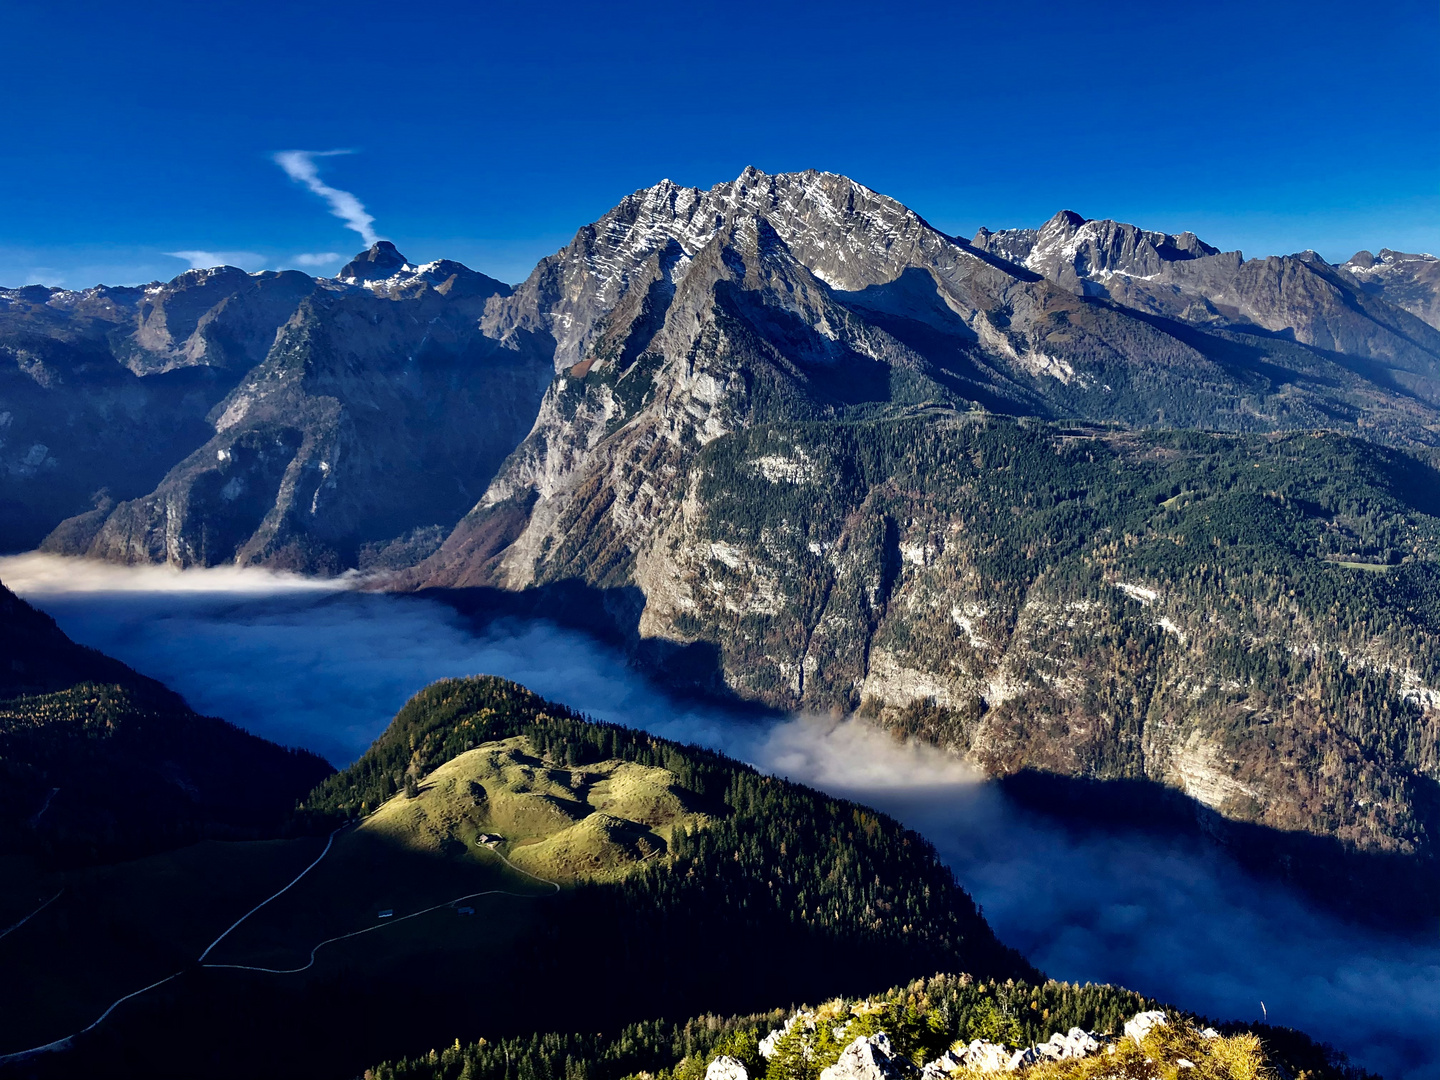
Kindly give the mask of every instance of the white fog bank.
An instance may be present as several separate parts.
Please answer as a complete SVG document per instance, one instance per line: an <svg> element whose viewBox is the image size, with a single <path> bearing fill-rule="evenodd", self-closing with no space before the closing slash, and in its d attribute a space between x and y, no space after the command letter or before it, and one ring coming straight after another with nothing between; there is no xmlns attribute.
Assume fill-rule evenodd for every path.
<svg viewBox="0 0 1440 1080"><path fill-rule="evenodd" d="M197 708L282 743L306 746L342 766L360 754L410 695L436 678L484 673L504 676L591 715L720 749L768 771L885 809L932 840L1000 935L1054 978L1118 983L1216 1018L1260 1019L1262 999L1271 1021L1304 1029L1393 1080L1440 1080L1440 943L1390 937L1340 922L1280 885L1255 879L1199 841L1061 823L1021 810L961 762L930 747L900 743L860 721L797 717L765 723L731 716L722 708L676 703L626 666L621 656L586 637L542 622L501 622L478 634L451 609L424 599L351 592L345 585L235 569L194 572L123 568L31 555L0 559L0 581L54 616L67 633L174 687Z"/></svg>

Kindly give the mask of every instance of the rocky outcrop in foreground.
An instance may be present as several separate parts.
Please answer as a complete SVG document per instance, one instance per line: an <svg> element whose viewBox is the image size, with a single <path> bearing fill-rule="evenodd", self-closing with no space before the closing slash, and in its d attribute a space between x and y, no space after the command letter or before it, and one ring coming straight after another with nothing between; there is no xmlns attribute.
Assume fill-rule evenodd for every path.
<svg viewBox="0 0 1440 1080"><path fill-rule="evenodd" d="M1065 1033L1055 1032L1049 1040L1017 1049L982 1038L954 1046L944 1054L919 1066L896 1051L887 1032L881 1031L856 1037L841 1050L837 1060L820 1071L820 1080L943 1080L957 1073L995 1073L1024 1071L1041 1064L1075 1062L1102 1054L1117 1057L1115 1075L1158 1075L1162 1065L1197 1068L1196 1062L1180 1055L1185 1052L1203 1060L1211 1049L1223 1047L1229 1060L1230 1043L1211 1027L1199 1028L1184 1022L1173 1026L1163 1010L1139 1012L1125 1022L1121 1035L1085 1031L1075 1026ZM778 1055L780 1042L798 1029L816 1028L816 1014L802 1011L793 1015L783 1027L773 1030L759 1045L760 1056L770 1061ZM748 1074L742 1062L732 1057L718 1057L707 1067L706 1080L747 1080ZM1127 1071L1119 1060L1138 1056L1150 1068L1139 1074Z"/></svg>

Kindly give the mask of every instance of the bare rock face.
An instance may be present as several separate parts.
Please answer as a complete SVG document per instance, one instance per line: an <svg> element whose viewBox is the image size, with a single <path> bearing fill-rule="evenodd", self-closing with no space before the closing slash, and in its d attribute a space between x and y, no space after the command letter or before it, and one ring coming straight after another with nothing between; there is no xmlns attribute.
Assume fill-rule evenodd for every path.
<svg viewBox="0 0 1440 1080"><path fill-rule="evenodd" d="M170 282L132 288L97 287L81 291L31 287L0 291L0 551L35 547L60 520L152 489L168 469L210 437L205 416L268 351L278 330L316 286L312 279L296 272L249 274L231 267L187 271Z"/></svg>
<svg viewBox="0 0 1440 1080"><path fill-rule="evenodd" d="M711 1061L707 1066L705 1074L705 1080L749 1080L747 1070L744 1064L735 1058L723 1055Z"/></svg>
<svg viewBox="0 0 1440 1080"><path fill-rule="evenodd" d="M1435 333L1440 305L1440 263L1432 257L1383 252L1380 260L1363 251L1340 269L1329 265L1312 252L1245 261L1239 252L1223 253L1187 232L1172 236L1109 220L1090 220L1063 210L1038 230L978 231L971 245L1036 272L1077 294L1107 298L1129 308L1212 328L1256 329L1281 334L1309 346L1398 367L1403 374L1374 373L1400 392L1420 391L1432 402L1440 403L1437 367L1440 362L1440 334Z"/></svg>
<svg viewBox="0 0 1440 1080"><path fill-rule="evenodd" d="M894 1080L911 1075L914 1071L909 1062L893 1054L891 1044L887 1035L882 1032L869 1036L859 1037L846 1046L836 1063L821 1071L820 1080Z"/></svg>
<svg viewBox="0 0 1440 1080"><path fill-rule="evenodd" d="M1176 236L1142 230L1134 226L1108 220L1090 221L1069 210L1058 214L1032 235L1023 230L978 236L972 243L1008 258L1023 251L1022 265L1068 288L1078 289L1081 280L1121 273L1138 278L1159 275L1171 263L1216 255L1220 252L1187 232Z"/></svg>
<svg viewBox="0 0 1440 1080"><path fill-rule="evenodd" d="M405 270L409 265L391 241L380 240L346 264L337 275L338 279L351 284L387 279Z"/></svg>

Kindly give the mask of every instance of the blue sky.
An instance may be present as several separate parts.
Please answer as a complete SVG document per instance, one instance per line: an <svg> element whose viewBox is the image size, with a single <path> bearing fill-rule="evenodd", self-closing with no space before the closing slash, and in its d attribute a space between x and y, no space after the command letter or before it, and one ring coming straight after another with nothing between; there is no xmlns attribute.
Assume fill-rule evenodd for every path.
<svg viewBox="0 0 1440 1080"><path fill-rule="evenodd" d="M11 3L0 34L0 97L6 104L0 166L0 285L38 281L75 287L173 277L187 262L173 252L219 253L247 268L294 266L327 273L358 248L363 238L274 160L279 151L352 151L308 160L321 183L354 195L381 234L413 259L451 257L512 282L629 192L664 178L704 187L735 176L749 163L770 172L814 167L843 173L905 202L947 232L1038 224L1063 207L1170 231L1190 228L1212 243L1258 255L1314 248L1332 260L1383 246L1440 253L1440 7L1431 0L1265 0L1186 2L787 3L438 4L265 2Z"/></svg>

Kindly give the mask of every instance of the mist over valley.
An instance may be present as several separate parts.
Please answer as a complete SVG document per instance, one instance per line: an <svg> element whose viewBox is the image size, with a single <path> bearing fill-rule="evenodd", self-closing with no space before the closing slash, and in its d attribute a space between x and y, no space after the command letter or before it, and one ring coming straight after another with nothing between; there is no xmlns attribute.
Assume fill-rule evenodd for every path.
<svg viewBox="0 0 1440 1080"><path fill-rule="evenodd" d="M595 717L724 751L762 769L889 812L931 840L1003 938L1054 979L1114 982L1213 1016L1259 1019L1262 1000L1271 1021L1321 1033L1358 1063L1389 1077L1440 1077L1440 1062L1424 1033L1440 1025L1440 949L1431 936L1394 936L1346 923L1280 883L1245 872L1215 845L1199 839L1061 820L1021 808L971 766L931 746L899 739L858 718L742 713L675 698L629 667L623 654L582 634L543 621L506 619L480 627L431 599L356 592L339 582L320 582L256 570L175 571L120 567L31 555L0 559L0 579L56 618L67 634L173 686L200 712L222 716L281 744L307 747L342 767L361 754L409 696L437 678L498 674Z"/></svg>

